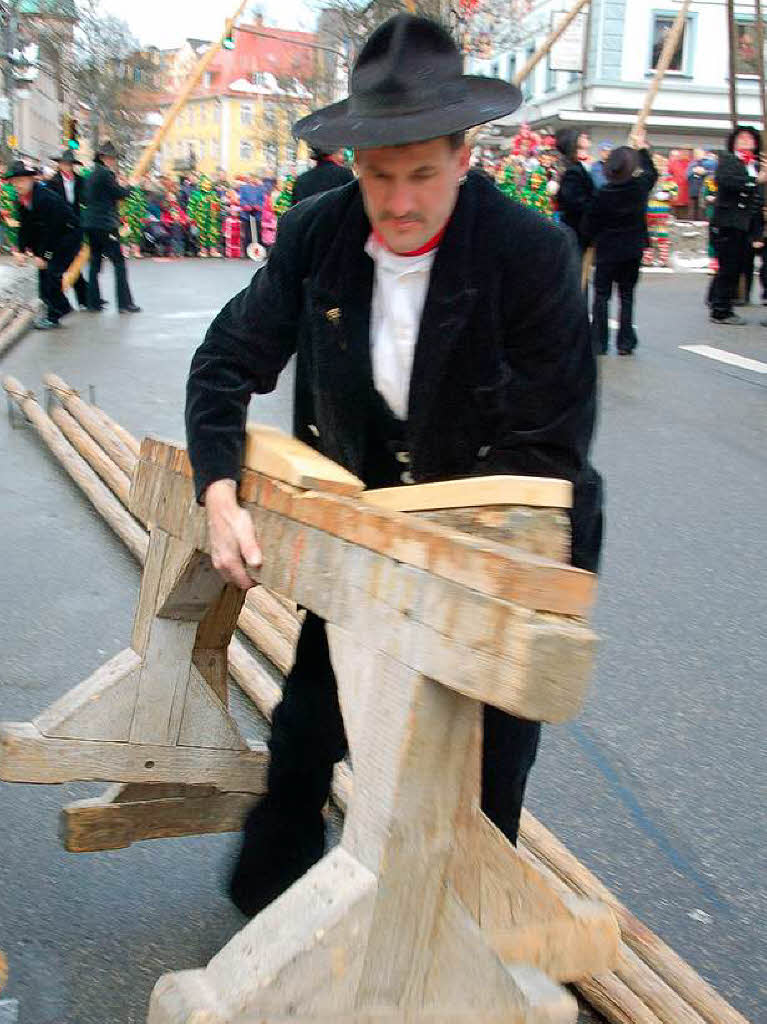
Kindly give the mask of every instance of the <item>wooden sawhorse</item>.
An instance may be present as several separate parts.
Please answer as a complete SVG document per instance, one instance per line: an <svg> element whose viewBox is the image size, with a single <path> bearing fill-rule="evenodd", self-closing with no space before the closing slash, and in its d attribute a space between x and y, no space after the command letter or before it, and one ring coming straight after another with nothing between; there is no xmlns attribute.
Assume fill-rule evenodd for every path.
<svg viewBox="0 0 767 1024"><path fill-rule="evenodd" d="M481 701L531 719L562 722L578 713L590 673L595 638L583 621L593 599L594 578L562 562L564 516L544 511L545 527L532 505L567 506L559 481L472 481L470 495L485 494L488 507L445 510L445 505L465 504L461 485L447 484L360 495L358 485L337 472L295 472L302 459L317 460L292 442L251 434L239 496L253 518L265 554L259 582L326 619L354 770L354 785L341 844L232 939L204 969L165 975L154 988L149 1024L228 1024L297 1022L573 1022L575 1001L551 980L569 980L613 967L619 934L611 914L602 905L563 895L509 844L478 810ZM210 563L204 510L196 504L186 452L174 445L144 441L131 495L131 510L152 529L131 646L29 723L0 726L0 777L9 781L57 782L100 779L124 783L116 799L156 805L158 818L144 835L180 834L161 822L165 806L210 801L213 819L220 803L263 791L266 751L243 741L226 705L226 652L244 596L221 582ZM553 548L558 562L493 539ZM413 514L389 510L405 500ZM300 490L297 483L331 490Z"/></svg>

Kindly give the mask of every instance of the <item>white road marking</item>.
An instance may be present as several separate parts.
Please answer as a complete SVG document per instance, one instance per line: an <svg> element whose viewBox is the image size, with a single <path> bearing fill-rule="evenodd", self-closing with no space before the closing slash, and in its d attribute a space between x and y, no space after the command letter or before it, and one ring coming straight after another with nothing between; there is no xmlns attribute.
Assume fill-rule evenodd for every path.
<svg viewBox="0 0 767 1024"><path fill-rule="evenodd" d="M189 311L161 314L160 318L167 319L204 319L211 318L219 313L221 309L213 309L211 310Z"/></svg>
<svg viewBox="0 0 767 1024"><path fill-rule="evenodd" d="M758 373L767 374L767 363L745 357L707 345L684 345L679 348L720 362Z"/></svg>

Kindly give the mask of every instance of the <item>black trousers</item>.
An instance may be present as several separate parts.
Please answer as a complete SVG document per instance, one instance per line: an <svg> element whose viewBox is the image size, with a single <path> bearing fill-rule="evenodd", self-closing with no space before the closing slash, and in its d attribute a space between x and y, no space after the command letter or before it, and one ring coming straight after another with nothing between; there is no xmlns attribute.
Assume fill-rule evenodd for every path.
<svg viewBox="0 0 767 1024"><path fill-rule="evenodd" d="M115 271L117 306L121 309L134 305L128 282L126 266L117 231L89 230L88 237L91 252L87 299L87 306L92 309L100 309L101 299L99 284L99 276L104 256L111 261Z"/></svg>
<svg viewBox="0 0 767 1024"><path fill-rule="evenodd" d="M744 251L741 269L739 277L738 288L740 289L740 282L743 281L743 298L746 303L750 303L752 295L755 265L757 257L760 262L758 274L762 301L767 297L767 280L766 255L765 248L755 249L750 241Z"/></svg>
<svg viewBox="0 0 767 1024"><path fill-rule="evenodd" d="M743 271L747 250L750 246L748 233L734 228L720 228L715 231L715 250L718 262L718 269L710 288L709 296L711 308L711 314L714 319L724 319L733 314L733 301L737 298L740 276Z"/></svg>
<svg viewBox="0 0 767 1024"><path fill-rule="evenodd" d="M271 737L270 790L303 795L303 804L319 810L329 795L333 764L346 756L347 744L334 673L331 664L324 621L308 612L298 641L295 663L286 681L281 702L274 712ZM485 706L484 713L482 780L482 809L512 842L516 842L527 777L536 757L540 733L540 723L515 718L496 708Z"/></svg>
<svg viewBox="0 0 767 1024"><path fill-rule="evenodd" d="M634 292L639 276L641 255L625 260L617 261L597 260L594 281L594 295L592 311L592 337L596 352L604 353L608 351L608 308L614 283L617 287L620 303L619 327L616 342L618 351L629 352L636 348L637 340L633 325Z"/></svg>
<svg viewBox="0 0 767 1024"><path fill-rule="evenodd" d="M38 272L39 295L46 308L46 315L49 320L56 322L73 310L63 291L62 284L63 276L77 255L81 246L82 238L79 230L65 237L55 249L44 270Z"/></svg>

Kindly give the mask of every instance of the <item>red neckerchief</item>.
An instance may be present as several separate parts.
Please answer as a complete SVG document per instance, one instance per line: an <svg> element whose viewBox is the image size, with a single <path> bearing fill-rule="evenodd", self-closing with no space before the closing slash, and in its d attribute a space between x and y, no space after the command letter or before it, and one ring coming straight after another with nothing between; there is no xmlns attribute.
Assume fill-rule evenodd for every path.
<svg viewBox="0 0 767 1024"><path fill-rule="evenodd" d="M384 248L398 256L411 257L421 256L434 250L439 246L444 236L447 227L446 223L433 237L416 250L402 253L397 253L392 250L378 231L374 229L373 236L378 243Z"/></svg>
<svg viewBox="0 0 767 1024"><path fill-rule="evenodd" d="M747 166L755 162L755 155L753 151L747 150L737 150L736 154L741 161Z"/></svg>
<svg viewBox="0 0 767 1024"><path fill-rule="evenodd" d="M321 162L329 162L334 164L338 166L344 166L345 164L343 158L334 154L332 154L322 158Z"/></svg>
<svg viewBox="0 0 767 1024"><path fill-rule="evenodd" d="M33 193L32 191L27 195L18 197L20 204L24 206L26 209L30 209L32 205Z"/></svg>

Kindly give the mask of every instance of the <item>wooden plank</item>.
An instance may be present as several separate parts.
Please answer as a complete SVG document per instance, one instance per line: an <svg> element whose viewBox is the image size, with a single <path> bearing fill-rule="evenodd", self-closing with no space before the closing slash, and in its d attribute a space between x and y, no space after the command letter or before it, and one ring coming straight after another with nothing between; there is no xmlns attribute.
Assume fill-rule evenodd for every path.
<svg viewBox="0 0 767 1024"><path fill-rule="evenodd" d="M518 603L532 609L577 616L587 614L595 594L595 577L582 570L510 549L481 537L477 539L404 514L362 506L358 500L339 495L296 492L280 482L245 471L240 491L242 501L392 558L400 562L462 584L481 593ZM133 485L130 508L145 522L154 516L167 529L205 551L204 512L196 504L185 452L145 438ZM173 497L159 510L159 491L167 490ZM177 476L175 481L166 475L170 472Z"/></svg>
<svg viewBox="0 0 767 1024"><path fill-rule="evenodd" d="M579 980L576 987L586 1000L612 1024L662 1024L657 1017L629 987L612 972L608 972Z"/></svg>
<svg viewBox="0 0 767 1024"><path fill-rule="evenodd" d="M184 795L158 796L143 800L114 800L114 794L73 802L61 809L60 836L68 852L86 852L120 849L143 840L238 831L254 800L253 793L226 793L210 792L210 787L176 787L175 791L184 790Z"/></svg>
<svg viewBox="0 0 767 1024"><path fill-rule="evenodd" d="M193 664L190 669L185 701L182 712L177 741L180 746L199 747L214 747L222 749L247 750L247 745L226 706L217 696Z"/></svg>
<svg viewBox="0 0 767 1024"><path fill-rule="evenodd" d="M488 506L480 508L456 509L414 513L421 518L450 529L491 540L531 554L556 561L568 563L571 559L570 522L567 512L559 509L534 508L516 506Z"/></svg>
<svg viewBox="0 0 767 1024"><path fill-rule="evenodd" d="M203 747L174 747L159 745L45 738L32 723L0 723L0 777L3 781L51 784L79 781L174 782L215 785L222 792L264 792L268 754L266 745L251 745L247 751L225 750Z"/></svg>
<svg viewBox="0 0 767 1024"><path fill-rule="evenodd" d="M394 511L409 512L448 509L476 508L485 506L506 505L568 509L572 507L574 489L569 481L551 478L505 475L496 475L380 489L369 490L359 495L359 500L365 504Z"/></svg>
<svg viewBox="0 0 767 1024"><path fill-rule="evenodd" d="M141 669L141 658L129 647L109 660L88 678L70 690L36 717L33 724L44 736L74 739L108 740L126 743L129 735Z"/></svg>
<svg viewBox="0 0 767 1024"><path fill-rule="evenodd" d="M351 495L361 492L365 485L345 469L302 442L273 428L247 423L242 465L247 468L305 490L316 490Z"/></svg>

